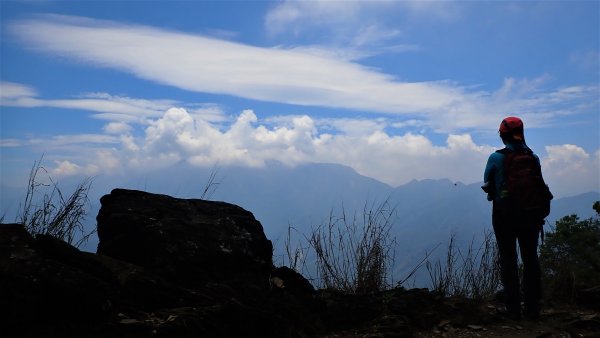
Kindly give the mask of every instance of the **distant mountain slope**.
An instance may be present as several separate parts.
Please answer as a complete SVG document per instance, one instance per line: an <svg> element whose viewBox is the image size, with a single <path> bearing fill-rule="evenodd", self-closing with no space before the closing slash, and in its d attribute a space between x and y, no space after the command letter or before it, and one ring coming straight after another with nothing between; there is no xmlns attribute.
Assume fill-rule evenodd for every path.
<svg viewBox="0 0 600 338"><path fill-rule="evenodd" d="M293 226L297 231L298 236L309 235L312 228L325 223L332 210L338 217L344 209L347 216L360 215L365 205L371 206L386 200L396 208L396 216L391 235L396 237L397 244L395 270L399 273L410 268L428 252L439 245L435 255L443 255L450 236L454 234L459 245L466 246L474 239L480 239L485 231L491 231L491 203L487 201L479 183L467 185L445 179L413 181L395 188L357 173L351 168L334 164L309 164L290 167L274 162L264 168L222 167L216 171L214 191L209 198L236 204L252 212L263 225L266 235L275 245L275 257L283 252L288 226ZM89 195L91 208L87 222L89 227L93 228L99 205L99 198L117 187L165 194L183 198L199 198L211 174L211 168L198 168L183 163L158 171L131 177L100 176L95 178ZM587 218L593 216L592 203L600 198L600 192L591 192L576 196L557 199L552 203L552 212L548 220L552 224L561 217L572 214ZM18 205L19 191L4 188L1 201L3 209ZM84 249L88 251L95 251L96 239L92 239ZM67 181L63 185L67 193L77 180Z"/></svg>
<svg viewBox="0 0 600 338"><path fill-rule="evenodd" d="M396 237L396 272L401 275L411 268L428 252L439 246L432 258L444 256L449 237L454 234L458 247L465 248L474 240L478 243L486 231L491 233L491 202L487 201L479 183L466 185L445 179L416 181L394 188L372 179L358 174L350 168L338 165L311 164L290 168L276 164L265 169L230 168L223 172L224 178L213 198L235 203L253 212L264 225L266 233L274 241L276 253L282 253L288 225L292 226L300 233L308 236L313 228L326 222L331 211L340 216L342 207L348 216L361 213L365 205L375 205L385 200L392 206L396 207L396 216L391 235ZM594 213L591 207L595 200L600 200L600 193L588 193L577 196L554 200L552 213L548 219L553 224L558 218L575 212L583 218L591 217ZM426 271L422 271L421 276L417 276L417 282L422 282Z"/></svg>
<svg viewBox="0 0 600 338"><path fill-rule="evenodd" d="M347 210L353 210L360 209L366 201L373 199L383 199L392 192L391 187L373 179L359 175L350 168L338 165L320 164L313 164L299 166L292 168L276 165L263 169L230 168L223 172L224 180L213 197L237 204L253 212L266 228L267 233L271 233L274 241L286 230L289 224L307 231L311 225L317 225L323 221L332 209L337 209L343 207Z"/></svg>
<svg viewBox="0 0 600 338"><path fill-rule="evenodd" d="M547 219L552 225L559 219L567 215L576 214L582 219L588 218L594 215L594 212L592 208L593 203L600 200L600 192L590 192L574 196L566 197L554 200L551 205L551 213Z"/></svg>

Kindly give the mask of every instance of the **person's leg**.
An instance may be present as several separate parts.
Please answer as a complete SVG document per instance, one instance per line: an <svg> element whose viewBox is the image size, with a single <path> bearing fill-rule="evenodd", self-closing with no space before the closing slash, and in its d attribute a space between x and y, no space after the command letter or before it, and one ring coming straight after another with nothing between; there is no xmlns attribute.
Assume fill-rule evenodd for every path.
<svg viewBox="0 0 600 338"><path fill-rule="evenodd" d="M507 308L508 314L512 319L520 319L521 303L517 259L516 244L517 238L516 234L513 230L513 225L504 218L496 213L494 216L493 226L500 257L501 277L504 288L505 296L505 304Z"/></svg>
<svg viewBox="0 0 600 338"><path fill-rule="evenodd" d="M539 234L539 228L536 223L537 221L527 220L527 224L523 224L519 231L518 239L524 271L523 275L524 306L525 304L524 315L532 319L539 318L541 293L541 270L538 258L537 250Z"/></svg>

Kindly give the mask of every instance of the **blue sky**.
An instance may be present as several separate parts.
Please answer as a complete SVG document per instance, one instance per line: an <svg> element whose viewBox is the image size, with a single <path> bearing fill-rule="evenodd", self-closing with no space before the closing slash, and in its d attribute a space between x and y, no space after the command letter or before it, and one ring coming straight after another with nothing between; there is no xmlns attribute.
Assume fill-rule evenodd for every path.
<svg viewBox="0 0 600 338"><path fill-rule="evenodd" d="M558 197L600 190L600 53L600 4L596 1L366 1L0 1L1 6L0 128L1 182L4 186L24 186L30 166L44 153L45 165L54 178L103 175L134 176L185 161L195 166L234 165L261 167L273 159L291 166L303 163L320 162L346 164L362 174L396 186L414 179L446 178L467 183L480 182L488 155L501 146L496 130L502 118L511 114L524 118L527 142L540 156L546 179Z"/></svg>

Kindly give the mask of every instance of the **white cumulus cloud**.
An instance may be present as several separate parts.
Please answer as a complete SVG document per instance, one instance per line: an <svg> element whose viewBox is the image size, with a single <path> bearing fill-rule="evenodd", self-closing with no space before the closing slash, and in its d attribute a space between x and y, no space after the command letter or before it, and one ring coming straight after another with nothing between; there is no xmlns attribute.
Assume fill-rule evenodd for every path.
<svg viewBox="0 0 600 338"><path fill-rule="evenodd" d="M103 130L107 133L110 134L123 134L128 132L132 129L131 126L124 122L111 122L104 126Z"/></svg>
<svg viewBox="0 0 600 338"><path fill-rule="evenodd" d="M127 128L117 125L105 130L112 132L122 131L121 135L107 135L106 139L89 135L57 137L53 140L64 146L69 141L75 144L85 141L104 141L111 148L101 147L89 158L82 158L82 163L64 162L57 170L65 174L73 174L76 170L89 173L128 167L149 170L166 166L182 161L201 166L224 165L263 166L269 161L277 161L289 165L313 162L339 163L355 168L359 173L376 178L392 185L405 183L415 178L436 178L449 177L456 180L475 181L479 179L479 172L472 167L482 167L490 148L476 145L468 134L450 135L445 146L436 146L424 136L409 133L399 136L391 136L384 131L385 121L372 122L359 119L355 121L349 119L317 121L306 115L271 120L268 124L261 122L252 110L245 110L226 128L195 117L183 108L170 108L162 117L152 120L139 137L134 137ZM115 142L121 144L115 148Z"/></svg>
<svg viewBox="0 0 600 338"><path fill-rule="evenodd" d="M30 140L30 144L51 145L64 154L68 160L57 161L53 173L61 175L113 173L125 173L131 170L152 171L184 161L197 166L230 165L260 167L273 160L291 166L303 163L335 163L352 167L358 172L394 186L404 184L414 179L445 178L466 183L481 182L484 167L490 153L496 150L494 146L477 144L469 133L449 134L444 144L436 145L425 135L408 132L396 135L386 132L386 126L393 124L384 119L373 121L361 119L314 119L306 115L278 117L261 120L253 110L244 110L228 125L207 121L183 108L170 108L160 117L149 120L147 124L129 125L114 124L105 128L106 134L58 136L48 140ZM546 155L541 158L545 178L556 196L565 196L587 191L600 190L599 175L600 150L591 155L579 146L567 144L546 147Z"/></svg>
<svg viewBox="0 0 600 338"><path fill-rule="evenodd" d="M585 191L600 191L600 150L592 154L586 152L583 148L572 144L565 144L563 145L554 145L546 147L547 157L541 159L544 176L552 191L556 191L560 195L571 195Z"/></svg>
<svg viewBox="0 0 600 338"><path fill-rule="evenodd" d="M55 161L55 166L52 170L52 174L56 176L67 176L74 175L80 173L81 169L82 168L78 165L66 160L62 161Z"/></svg>

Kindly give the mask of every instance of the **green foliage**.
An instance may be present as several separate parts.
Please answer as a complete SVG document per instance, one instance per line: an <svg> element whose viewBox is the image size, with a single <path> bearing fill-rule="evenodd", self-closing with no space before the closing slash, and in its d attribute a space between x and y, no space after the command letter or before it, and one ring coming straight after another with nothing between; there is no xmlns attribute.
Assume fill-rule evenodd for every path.
<svg viewBox="0 0 600 338"><path fill-rule="evenodd" d="M593 207L599 215L581 221L577 215L566 216L556 222L555 231L546 233L546 238L540 250L540 262L543 274L546 296L555 301L569 302L573 301L577 291L582 289L600 284L600 202L596 201Z"/></svg>

